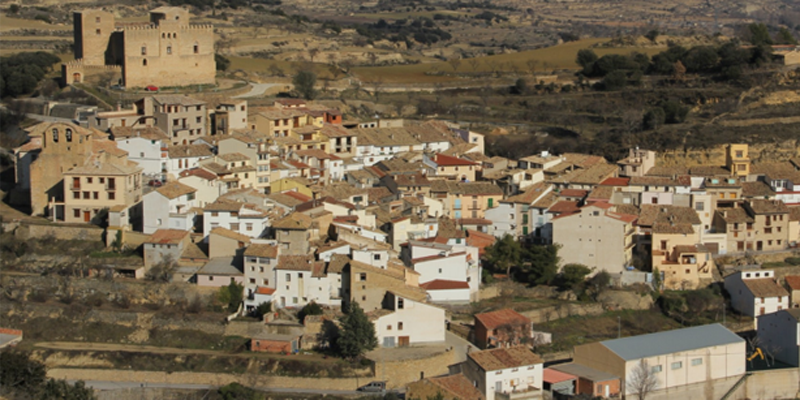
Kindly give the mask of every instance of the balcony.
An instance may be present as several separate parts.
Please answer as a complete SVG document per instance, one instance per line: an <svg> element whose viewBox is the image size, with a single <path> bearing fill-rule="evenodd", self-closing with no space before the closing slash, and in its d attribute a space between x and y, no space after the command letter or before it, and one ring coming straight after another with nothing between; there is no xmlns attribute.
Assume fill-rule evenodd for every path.
<svg viewBox="0 0 800 400"><path fill-rule="evenodd" d="M495 400L517 400L540 399L542 396L542 389L531 386L520 389L508 390L495 392Z"/></svg>

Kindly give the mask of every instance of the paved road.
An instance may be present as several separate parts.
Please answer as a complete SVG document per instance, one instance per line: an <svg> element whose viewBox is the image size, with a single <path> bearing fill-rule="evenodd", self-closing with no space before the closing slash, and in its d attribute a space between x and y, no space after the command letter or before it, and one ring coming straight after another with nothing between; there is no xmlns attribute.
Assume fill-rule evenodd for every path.
<svg viewBox="0 0 800 400"><path fill-rule="evenodd" d="M250 82L251 88L252 89L248 92L237 96L233 96L233 98L248 98L257 97L263 95L268 89L277 86L281 86L285 84L276 84L260 83L256 83Z"/></svg>
<svg viewBox="0 0 800 400"><path fill-rule="evenodd" d="M480 350L471 343L450 331L446 331L446 336L445 341L448 346L452 346L454 351L456 352L456 363L466 361L467 357L468 351L473 351Z"/></svg>
<svg viewBox="0 0 800 400"><path fill-rule="evenodd" d="M193 390L202 390L215 389L218 387L211 385L189 384L148 383L132 382L91 381L85 381L86 385L97 390L111 390L135 388L163 388ZM257 387L258 390L270 392L308 394L354 395L363 395L364 393L356 391L343 391L301 388L291 388ZM70 384L76 381L68 380Z"/></svg>

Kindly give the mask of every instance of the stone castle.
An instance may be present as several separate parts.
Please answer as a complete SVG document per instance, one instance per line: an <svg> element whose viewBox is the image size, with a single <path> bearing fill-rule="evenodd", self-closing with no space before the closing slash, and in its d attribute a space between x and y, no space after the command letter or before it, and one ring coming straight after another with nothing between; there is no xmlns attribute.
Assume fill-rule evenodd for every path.
<svg viewBox="0 0 800 400"><path fill-rule="evenodd" d="M195 25L189 24L190 15L186 9L175 7L161 7L150 11L150 21L143 23L120 23L115 21L114 15L106 11L95 9L74 12L74 61L62 65L62 76L65 84L83 82L86 75L109 70L118 71L121 67L122 83L126 88L153 86L182 86L215 83L214 37L213 26L209 24Z"/></svg>

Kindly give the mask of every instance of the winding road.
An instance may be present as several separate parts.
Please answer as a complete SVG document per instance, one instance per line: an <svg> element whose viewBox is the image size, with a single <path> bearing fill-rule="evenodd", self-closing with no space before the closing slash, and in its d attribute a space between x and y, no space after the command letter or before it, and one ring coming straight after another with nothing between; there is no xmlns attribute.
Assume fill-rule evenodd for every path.
<svg viewBox="0 0 800 400"><path fill-rule="evenodd" d="M265 83L258 83L250 82L251 88L249 92L233 97L238 99L243 98L248 98L257 97L262 95L269 89L276 86L281 86L287 84Z"/></svg>

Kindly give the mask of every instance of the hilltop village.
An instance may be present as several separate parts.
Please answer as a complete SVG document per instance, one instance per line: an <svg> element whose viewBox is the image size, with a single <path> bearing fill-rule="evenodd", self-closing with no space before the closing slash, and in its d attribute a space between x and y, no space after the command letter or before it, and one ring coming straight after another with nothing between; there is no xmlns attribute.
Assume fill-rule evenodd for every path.
<svg viewBox="0 0 800 400"><path fill-rule="evenodd" d="M403 391L406 399L519 400L547 398L784 398L798 392L800 277L780 270L800 260L791 256L800 238L800 159L755 162L746 143L724 145L725 164L667 167L656 151L635 147L624 159L610 160L593 154L541 152L517 159L487 155L485 135L444 119L393 119L351 120L341 110L310 100L277 97L271 105L253 106L242 96L209 100L181 93L162 93L157 89L111 111L84 110L72 118L46 118L24 127L26 142L13 150L14 183L8 202L28 215L2 220L5 232L51 240L97 238L109 254L136 253L138 262L104 263L111 281L178 285L207 293L225 293L227 319L215 323L230 326L245 320L246 357L300 357L314 352L372 364L359 380L296 375L252 387L346 391ZM117 27L111 14L98 10L75 13L75 60L61 67L65 84L81 83L91 71L118 70L127 87L206 84L215 81L212 27L190 25L186 10L168 7L153 10L149 22ZM470 320L453 318L471 306L501 295L503 285L518 283L523 294L543 289L561 292L541 298L584 302L565 288L596 286L594 296L606 290L637 290L638 297L715 288L725 303L713 322L602 340L583 337L561 353L542 351L559 339L556 333L540 330L538 314L514 309L513 301L472 311ZM0 333L4 345L24 346L26 332L7 318ZM790 256L771 269L756 257L778 254ZM102 380L158 383L148 378L123 374ZM91 380L89 376L62 369L58 378ZM519 248L541 256L520 258ZM79 279L100 281L98 271ZM724 318L739 319L735 329Z"/></svg>

